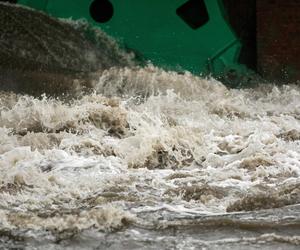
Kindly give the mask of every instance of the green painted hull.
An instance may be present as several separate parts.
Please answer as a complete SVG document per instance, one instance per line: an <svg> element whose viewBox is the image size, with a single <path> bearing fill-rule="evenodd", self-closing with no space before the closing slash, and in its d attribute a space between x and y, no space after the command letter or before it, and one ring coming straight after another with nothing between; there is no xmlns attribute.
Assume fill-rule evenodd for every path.
<svg viewBox="0 0 300 250"><path fill-rule="evenodd" d="M93 25L97 26L119 41L123 46L135 52L143 59L151 62L155 65L171 70L184 71L186 70L196 74L211 74L218 76L223 74L233 69L241 73L246 68L238 63L238 59L241 46L240 42L225 19L225 15L221 1L217 0L203 0L203 6L207 10L199 9L199 16L207 11L208 15L206 20L194 18L190 23L178 13L183 5L190 1L184 0L111 0L113 10L112 17L104 22L96 22L91 15L91 4L95 1L91 0L19 0L18 3L25 5L44 11L50 15L56 17L79 19L83 18L87 20ZM189 15L190 10L186 7L184 15ZM196 20L197 27L191 27ZM192 9L192 14L196 12Z"/></svg>

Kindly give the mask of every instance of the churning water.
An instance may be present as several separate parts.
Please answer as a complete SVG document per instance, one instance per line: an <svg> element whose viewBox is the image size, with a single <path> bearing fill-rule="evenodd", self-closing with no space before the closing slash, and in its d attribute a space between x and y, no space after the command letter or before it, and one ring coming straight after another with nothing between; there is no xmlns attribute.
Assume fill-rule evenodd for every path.
<svg viewBox="0 0 300 250"><path fill-rule="evenodd" d="M0 243L3 249L12 247L22 249L249 249L261 247L265 249L299 249L300 241L300 87L296 85L278 86L264 84L252 89L229 89L214 79L203 79L188 73L182 74L170 72L151 66L143 67L114 67L99 73L89 92L79 92L68 98L46 96L37 97L9 92L1 92L0 99Z"/></svg>

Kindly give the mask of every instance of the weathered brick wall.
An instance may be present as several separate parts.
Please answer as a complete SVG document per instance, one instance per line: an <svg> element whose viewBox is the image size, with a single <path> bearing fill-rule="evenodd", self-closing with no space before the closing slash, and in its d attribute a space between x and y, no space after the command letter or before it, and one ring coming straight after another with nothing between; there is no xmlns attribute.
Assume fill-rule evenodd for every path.
<svg viewBox="0 0 300 250"><path fill-rule="evenodd" d="M258 71L266 78L272 80L277 80L283 82L288 82L300 80L300 0L257 0L257 61Z"/></svg>

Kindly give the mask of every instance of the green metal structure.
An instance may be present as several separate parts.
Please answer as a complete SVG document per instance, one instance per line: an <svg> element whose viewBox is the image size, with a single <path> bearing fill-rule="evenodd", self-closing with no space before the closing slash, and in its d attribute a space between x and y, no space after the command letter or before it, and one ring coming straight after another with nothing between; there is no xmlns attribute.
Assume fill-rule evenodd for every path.
<svg viewBox="0 0 300 250"><path fill-rule="evenodd" d="M172 70L182 71L186 70L196 74L212 74L219 76L233 69L241 73L246 68L238 63L241 44L239 40L232 30L225 17L225 13L221 0L99 0L19 0L18 3L24 5L43 11L54 17L67 18L71 18L75 20L84 18L93 25L99 27L115 39L125 47L134 51L143 58L150 61L155 65Z"/></svg>

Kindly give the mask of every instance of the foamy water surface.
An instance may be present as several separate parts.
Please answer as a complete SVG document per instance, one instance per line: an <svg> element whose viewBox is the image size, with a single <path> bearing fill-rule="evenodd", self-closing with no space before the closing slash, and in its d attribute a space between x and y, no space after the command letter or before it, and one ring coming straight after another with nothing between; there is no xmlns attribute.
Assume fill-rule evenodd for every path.
<svg viewBox="0 0 300 250"><path fill-rule="evenodd" d="M33 63L42 64L54 55L59 55L42 71L20 71L18 62L9 74L1 71L0 89L0 249L29 249L258 249L299 249L300 240L300 85L278 86L258 82L257 86L249 89L230 89L215 79L198 77L188 73L168 72L150 65L141 68L135 60L133 53L125 52L116 42L101 31L89 26L87 22L67 20L56 21L41 13L9 5L2 5L5 14L4 25L4 44L10 44L9 39L16 40L14 49L8 48L11 53L7 60L18 58L25 51ZM41 51L31 45L36 38L47 48ZM30 18L23 24L25 29L19 27L18 20L23 14ZM27 30L36 23L42 22L44 26L27 34ZM12 39L10 30L15 28L21 31ZM52 70L56 67L60 68L59 74Z"/></svg>
<svg viewBox="0 0 300 250"><path fill-rule="evenodd" d="M66 99L46 96L37 97L5 92L1 93L0 128L0 227L2 243L40 248L58 249L62 241L72 249L85 246L98 249L141 248L149 249L170 248L175 244L178 249L191 249L201 247L216 249L221 246L240 249L241 245L261 244L272 249L276 246L293 249L300 245L299 219L300 182L300 87L295 85L284 86L260 85L254 89L229 89L214 79L203 79L187 73L179 74L149 66L145 68L112 68L101 73L90 92ZM111 245L99 245L99 242L111 242ZM170 233L169 228L177 229L176 233ZM211 232L219 232L214 239ZM82 246L77 242L86 242Z"/></svg>

